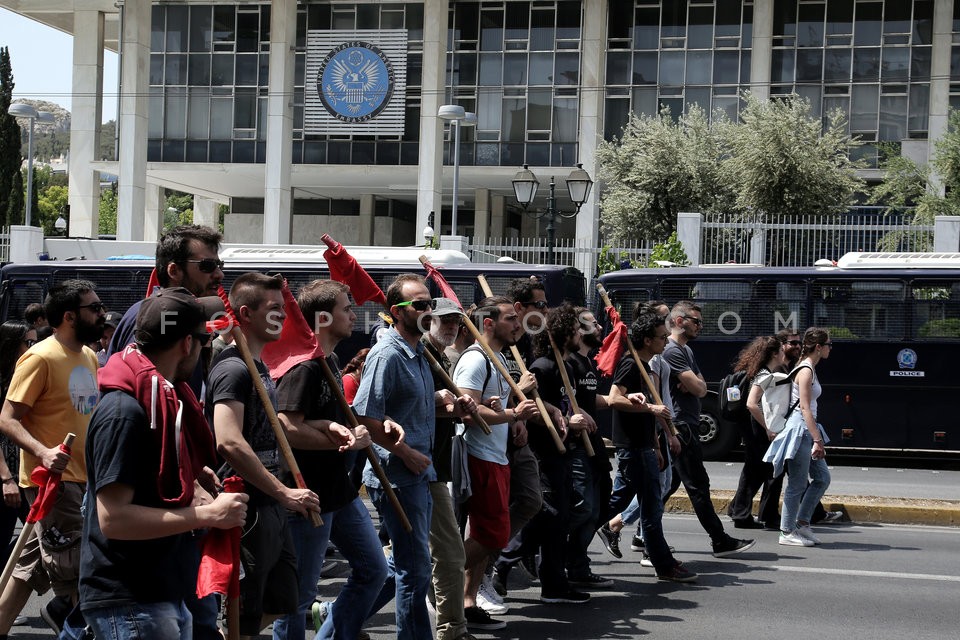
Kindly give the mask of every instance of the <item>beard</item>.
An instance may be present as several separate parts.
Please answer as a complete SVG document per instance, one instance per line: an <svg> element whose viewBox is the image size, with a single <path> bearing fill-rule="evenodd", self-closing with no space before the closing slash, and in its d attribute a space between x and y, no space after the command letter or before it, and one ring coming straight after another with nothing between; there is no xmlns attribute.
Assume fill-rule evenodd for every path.
<svg viewBox="0 0 960 640"><path fill-rule="evenodd" d="M75 327L75 332L77 340L85 344L98 341L102 337L105 325L105 318L100 318L96 323L89 323L78 317Z"/></svg>
<svg viewBox="0 0 960 640"><path fill-rule="evenodd" d="M593 349L598 348L602 346L602 339L599 337L598 332L595 331L590 333L586 333L582 335L582 341L588 348Z"/></svg>

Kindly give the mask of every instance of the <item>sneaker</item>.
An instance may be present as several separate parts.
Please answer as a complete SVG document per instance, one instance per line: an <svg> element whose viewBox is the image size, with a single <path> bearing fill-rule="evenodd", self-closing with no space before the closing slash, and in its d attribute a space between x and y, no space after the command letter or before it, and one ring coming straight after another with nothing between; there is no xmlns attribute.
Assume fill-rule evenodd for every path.
<svg viewBox="0 0 960 640"><path fill-rule="evenodd" d="M18 615L14 620L11 626L22 626L28 624L29 620L28 616L22 615Z"/></svg>
<svg viewBox="0 0 960 640"><path fill-rule="evenodd" d="M466 622L468 628L478 630L498 630L506 627L506 622L494 618L487 612L477 606L473 606L464 608L464 615Z"/></svg>
<svg viewBox="0 0 960 640"><path fill-rule="evenodd" d="M683 583L688 583L696 581L698 577L697 574L688 570L680 562L667 572L662 574L658 574L657 578L661 581L667 581Z"/></svg>
<svg viewBox="0 0 960 640"><path fill-rule="evenodd" d="M619 544L621 536L621 532L613 532L609 527L610 524L606 523L597 530L596 534L601 540L607 551L614 557L620 559L623 557L619 547Z"/></svg>
<svg viewBox="0 0 960 640"><path fill-rule="evenodd" d="M740 520L733 520L733 524L734 528L743 529L762 529L764 525L760 522L756 520L752 518Z"/></svg>
<svg viewBox="0 0 960 640"><path fill-rule="evenodd" d="M638 552L643 552L645 548L645 543L643 539L638 535L634 535L631 542L631 551Z"/></svg>
<svg viewBox="0 0 960 640"><path fill-rule="evenodd" d="M501 554L494 564L493 578L492 583L494 590L501 596L505 597L508 593L507 584L509 574L512 568L520 562L521 558L507 558Z"/></svg>
<svg viewBox="0 0 960 640"><path fill-rule="evenodd" d="M600 589L613 586L614 580L597 575L590 571L586 575L573 577L569 577L568 581L571 587L587 589Z"/></svg>
<svg viewBox="0 0 960 640"><path fill-rule="evenodd" d="M492 575L484 575L479 591L489 601L502 606L504 603L503 598L493 587L493 582Z"/></svg>
<svg viewBox="0 0 960 640"><path fill-rule="evenodd" d="M58 637L61 631L62 626L67 616L73 608L73 606L68 596L56 596L40 608L40 616L55 633Z"/></svg>
<svg viewBox="0 0 960 640"><path fill-rule="evenodd" d="M815 536L812 530L809 525L805 526L801 526L797 528L796 533L813 543L815 545L821 544L821 540Z"/></svg>
<svg viewBox="0 0 960 640"><path fill-rule="evenodd" d="M486 612L492 615L502 615L507 613L508 609L503 603L502 599L496 593L491 584L486 579L481 583L476 600L478 606Z"/></svg>
<svg viewBox="0 0 960 640"><path fill-rule="evenodd" d="M648 553L644 549L640 562L641 566L648 567L652 567L654 566L650 557Z"/></svg>
<svg viewBox="0 0 960 640"><path fill-rule="evenodd" d="M825 515L817 524L827 524L841 522L844 517L843 511L827 511Z"/></svg>
<svg viewBox="0 0 960 640"><path fill-rule="evenodd" d="M589 602L591 598L590 594L574 590L569 588L566 592L557 594L541 593L540 600L545 603L582 604Z"/></svg>
<svg viewBox="0 0 960 640"><path fill-rule="evenodd" d="M814 543L800 535L796 530L786 534L781 531L779 538L779 544L786 546L798 546L809 547L814 546Z"/></svg>
<svg viewBox="0 0 960 640"><path fill-rule="evenodd" d="M311 615L314 631L318 633L329 613L329 603L325 602L313 602L311 606Z"/></svg>
<svg viewBox="0 0 960 640"><path fill-rule="evenodd" d="M531 580L538 580L539 576L538 570L539 558L535 555L530 555L528 556L524 556L520 559L519 563L529 576Z"/></svg>
<svg viewBox="0 0 960 640"><path fill-rule="evenodd" d="M744 540L728 537L725 541L713 544L713 556L719 558L727 557L747 550L751 548L755 545L755 540Z"/></svg>
<svg viewBox="0 0 960 640"><path fill-rule="evenodd" d="M323 563L320 574L321 578L330 578L337 567L338 563L332 560L328 560Z"/></svg>

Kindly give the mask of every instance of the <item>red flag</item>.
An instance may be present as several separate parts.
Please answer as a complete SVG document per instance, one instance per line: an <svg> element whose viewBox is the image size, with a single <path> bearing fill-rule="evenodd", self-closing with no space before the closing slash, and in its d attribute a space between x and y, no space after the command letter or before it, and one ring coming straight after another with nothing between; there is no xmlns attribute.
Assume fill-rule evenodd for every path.
<svg viewBox="0 0 960 640"><path fill-rule="evenodd" d="M281 331L281 339L266 344L261 353L261 360L269 368L271 377L276 381L297 364L323 355L323 351L317 341L312 327L304 317L285 280L282 289L284 299L286 315Z"/></svg>
<svg viewBox="0 0 960 640"><path fill-rule="evenodd" d="M340 243L332 239L328 234L324 234L321 239L329 248L323 255L329 267L331 279L340 282L349 286L356 305L361 305L368 301L374 301L381 305L386 307L386 302L384 293L368 274L345 249Z"/></svg>
<svg viewBox="0 0 960 640"><path fill-rule="evenodd" d="M240 596L240 548L241 526L229 530L213 529L207 534L202 544L202 556L198 572L196 590L198 599L214 593L224 594L231 598ZM239 493L244 491L243 480L237 476L231 476L223 481L224 492Z"/></svg>
<svg viewBox="0 0 960 640"><path fill-rule="evenodd" d="M207 322L205 327L208 332L213 333L229 332L232 328L240 326L229 300L228 295L221 284L218 287L218 296L224 304L224 316Z"/></svg>
<svg viewBox="0 0 960 640"><path fill-rule="evenodd" d="M595 357L598 369L604 376L612 377L618 363L622 357L625 349L624 340L629 338L627 327L622 321L618 312L611 306L606 309L612 325L612 330L605 338L600 349Z"/></svg>
<svg viewBox="0 0 960 640"><path fill-rule="evenodd" d="M57 497L57 488L61 480L61 474L50 470L38 464L32 471L30 475L31 481L37 485L38 493L30 508L25 523L35 523L46 517L52 509ZM69 455L71 451L67 445L61 443L59 446L61 451Z"/></svg>
<svg viewBox="0 0 960 640"><path fill-rule="evenodd" d="M155 289L160 288L156 268L154 268L151 272L146 291L145 298L147 298L153 295Z"/></svg>
<svg viewBox="0 0 960 640"><path fill-rule="evenodd" d="M427 277L433 280L440 290L442 296L455 302L458 307L464 309L453 289L438 270L428 261L422 264L427 272Z"/></svg>

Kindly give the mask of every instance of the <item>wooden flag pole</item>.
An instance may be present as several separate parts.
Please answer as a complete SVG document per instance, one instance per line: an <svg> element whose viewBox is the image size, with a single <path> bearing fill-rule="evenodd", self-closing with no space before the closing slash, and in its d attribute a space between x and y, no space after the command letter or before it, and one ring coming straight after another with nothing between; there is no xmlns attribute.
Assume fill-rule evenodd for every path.
<svg viewBox="0 0 960 640"><path fill-rule="evenodd" d="M556 362L573 411L578 414L582 412L578 405L573 389L561 352L552 336L547 330L547 333ZM585 449L589 457L593 457L595 453L587 431L583 430L579 432Z"/></svg>

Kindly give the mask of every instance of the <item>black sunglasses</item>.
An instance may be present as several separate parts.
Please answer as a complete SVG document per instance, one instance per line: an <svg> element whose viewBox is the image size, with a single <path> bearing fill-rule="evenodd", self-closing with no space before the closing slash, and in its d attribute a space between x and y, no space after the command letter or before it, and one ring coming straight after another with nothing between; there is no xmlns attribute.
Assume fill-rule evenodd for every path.
<svg viewBox="0 0 960 640"><path fill-rule="evenodd" d="M703 322L702 319L694 317L688 316L683 316L683 318L692 322L697 326L702 326Z"/></svg>
<svg viewBox="0 0 960 640"><path fill-rule="evenodd" d="M225 264L223 260L211 258L198 259L200 260L193 259L189 259L185 262L197 264L200 271L204 273L212 273L218 269L222 270Z"/></svg>
<svg viewBox="0 0 960 640"><path fill-rule="evenodd" d="M524 302L520 305L527 307L532 306L540 310L545 310L548 306L546 301L538 300L539 301Z"/></svg>
<svg viewBox="0 0 960 640"><path fill-rule="evenodd" d="M99 301L84 305L78 305L77 309L88 308L95 313L99 313L106 310L106 306L102 302Z"/></svg>
<svg viewBox="0 0 960 640"><path fill-rule="evenodd" d="M406 306L410 306L417 311L426 311L435 308L435 304L433 300L411 300L398 303L396 306L401 307Z"/></svg>

